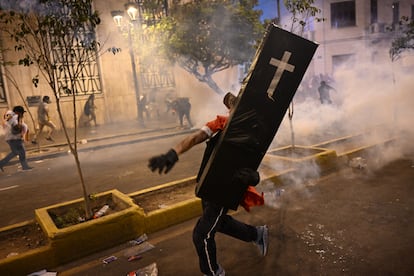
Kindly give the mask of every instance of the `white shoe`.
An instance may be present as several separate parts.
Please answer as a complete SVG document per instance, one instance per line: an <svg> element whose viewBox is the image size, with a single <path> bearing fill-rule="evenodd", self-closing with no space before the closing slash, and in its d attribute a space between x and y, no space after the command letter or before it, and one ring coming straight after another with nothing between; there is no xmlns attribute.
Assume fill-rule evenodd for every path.
<svg viewBox="0 0 414 276"><path fill-rule="evenodd" d="M256 242L255 242L259 249L259 251L262 256L266 256L267 255L268 247L268 229L267 225L263 225L265 226L260 226L256 227L257 231L257 238Z"/></svg>

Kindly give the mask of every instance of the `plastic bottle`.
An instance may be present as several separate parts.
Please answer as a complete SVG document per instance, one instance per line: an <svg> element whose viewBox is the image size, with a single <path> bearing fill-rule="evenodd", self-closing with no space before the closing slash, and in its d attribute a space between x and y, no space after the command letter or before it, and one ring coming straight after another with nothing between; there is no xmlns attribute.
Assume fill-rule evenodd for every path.
<svg viewBox="0 0 414 276"><path fill-rule="evenodd" d="M101 209L94 214L93 218L98 218L102 216L106 213L109 208L109 205L104 205Z"/></svg>

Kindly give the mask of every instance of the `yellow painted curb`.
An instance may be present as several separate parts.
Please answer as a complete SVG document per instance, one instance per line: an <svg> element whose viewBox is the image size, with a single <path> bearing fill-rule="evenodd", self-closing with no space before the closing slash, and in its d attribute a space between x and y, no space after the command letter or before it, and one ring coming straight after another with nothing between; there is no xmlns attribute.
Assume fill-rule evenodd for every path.
<svg viewBox="0 0 414 276"><path fill-rule="evenodd" d="M32 272L37 271L41 269L46 267L50 267L58 265L59 263L54 261L54 251L50 245L43 246L12 257L0 260L0 275L14 276L14 275L18 276L25 275Z"/></svg>
<svg viewBox="0 0 414 276"><path fill-rule="evenodd" d="M185 221L201 215L202 211L201 205L201 201L198 197L193 199L183 201L165 208L149 212L145 218L146 232L151 233L164 229L168 227Z"/></svg>

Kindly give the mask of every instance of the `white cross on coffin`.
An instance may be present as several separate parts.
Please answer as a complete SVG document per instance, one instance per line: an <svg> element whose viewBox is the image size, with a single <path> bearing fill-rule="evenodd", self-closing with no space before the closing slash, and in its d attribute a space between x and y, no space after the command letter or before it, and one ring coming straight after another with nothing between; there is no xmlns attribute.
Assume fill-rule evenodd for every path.
<svg viewBox="0 0 414 276"><path fill-rule="evenodd" d="M274 101L273 96L273 94L277 86L284 71L294 72L295 66L288 63L289 60L292 53L291 52L285 51L283 55L282 60L274 59L276 58L271 58L269 64L273 65L273 66L277 67L277 69L271 82L267 91L268 97Z"/></svg>

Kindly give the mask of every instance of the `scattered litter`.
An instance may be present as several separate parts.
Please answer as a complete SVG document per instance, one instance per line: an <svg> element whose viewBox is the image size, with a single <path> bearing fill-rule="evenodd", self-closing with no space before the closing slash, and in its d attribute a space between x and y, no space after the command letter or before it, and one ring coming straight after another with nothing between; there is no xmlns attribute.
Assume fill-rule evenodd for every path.
<svg viewBox="0 0 414 276"><path fill-rule="evenodd" d="M366 159L365 159L361 157L356 157L350 160L349 165L351 168L363 169L367 167L367 163Z"/></svg>
<svg viewBox="0 0 414 276"><path fill-rule="evenodd" d="M118 259L117 258L116 256L111 256L109 257L108 257L102 260L104 261L101 261L105 264L108 264Z"/></svg>
<svg viewBox="0 0 414 276"><path fill-rule="evenodd" d="M45 269L35 272L32 273L27 275L28 276L56 276L57 274L57 272L49 272Z"/></svg>
<svg viewBox="0 0 414 276"><path fill-rule="evenodd" d="M94 214L93 218L98 218L104 215L105 215L105 214L108 210L109 209L109 205L104 205L101 209Z"/></svg>
<svg viewBox="0 0 414 276"><path fill-rule="evenodd" d="M158 274L158 269L156 263L153 263L143 268L139 269L135 271L132 271L127 274L127 276L157 276Z"/></svg>
<svg viewBox="0 0 414 276"><path fill-rule="evenodd" d="M8 258L19 255L20 254L16 252L12 252L10 253L5 257Z"/></svg>
<svg viewBox="0 0 414 276"><path fill-rule="evenodd" d="M128 261L131 262L129 261L139 260L143 257L140 255L136 255L128 257Z"/></svg>
<svg viewBox="0 0 414 276"><path fill-rule="evenodd" d="M137 238L130 241L129 242L130 245L138 245L148 240L148 238L146 234L145 233L143 234Z"/></svg>
<svg viewBox="0 0 414 276"><path fill-rule="evenodd" d="M124 255L124 256L129 257L143 254L144 253L155 248L155 246L146 241L142 243L134 246L125 250Z"/></svg>
<svg viewBox="0 0 414 276"><path fill-rule="evenodd" d="M276 189L276 194L277 196L281 196L281 194L286 190L284 189Z"/></svg>

